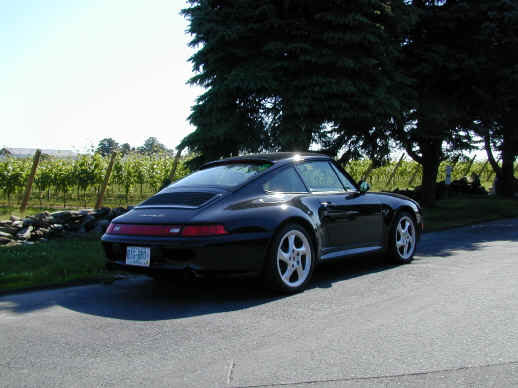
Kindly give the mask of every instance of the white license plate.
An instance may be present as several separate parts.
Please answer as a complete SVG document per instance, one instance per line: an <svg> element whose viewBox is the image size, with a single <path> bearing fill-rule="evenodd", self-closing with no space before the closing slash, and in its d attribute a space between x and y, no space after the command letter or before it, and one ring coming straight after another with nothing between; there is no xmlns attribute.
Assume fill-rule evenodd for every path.
<svg viewBox="0 0 518 388"><path fill-rule="evenodd" d="M150 263L150 247L136 247L128 246L126 250L126 264L131 265L149 267Z"/></svg>

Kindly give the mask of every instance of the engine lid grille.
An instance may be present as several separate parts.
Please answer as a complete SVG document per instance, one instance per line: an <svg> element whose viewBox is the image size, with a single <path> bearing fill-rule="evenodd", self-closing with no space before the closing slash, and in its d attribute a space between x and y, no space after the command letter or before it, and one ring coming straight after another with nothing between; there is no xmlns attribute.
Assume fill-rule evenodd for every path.
<svg viewBox="0 0 518 388"><path fill-rule="evenodd" d="M207 192L170 192L168 193L159 193L155 195L138 205L138 207L171 207L194 208L200 207L215 197L218 194Z"/></svg>

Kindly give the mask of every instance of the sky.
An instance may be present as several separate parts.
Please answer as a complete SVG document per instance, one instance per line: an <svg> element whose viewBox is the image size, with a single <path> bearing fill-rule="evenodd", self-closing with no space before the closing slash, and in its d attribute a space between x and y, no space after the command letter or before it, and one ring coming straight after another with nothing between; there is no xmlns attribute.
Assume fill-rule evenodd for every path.
<svg viewBox="0 0 518 388"><path fill-rule="evenodd" d="M179 11L187 6L186 0L0 0L0 147L59 149L87 152L96 147L101 139L111 137L121 144L128 143L134 147L141 146L148 137L155 137L168 148L175 148L185 136L195 129L187 121L191 107L203 89L185 84L193 76L192 65L187 61L196 51L187 45L191 38L186 32L188 23Z"/></svg>
<svg viewBox="0 0 518 388"><path fill-rule="evenodd" d="M191 36L185 33L189 23L178 12L187 5L183 0L0 0L0 147L63 149L85 152L105 137L112 137L118 142L140 147L148 137L154 136L168 148L175 148L185 136L195 129L186 121L196 97L204 91L200 88L186 85L187 80L194 75L188 59L195 51L187 46Z"/></svg>

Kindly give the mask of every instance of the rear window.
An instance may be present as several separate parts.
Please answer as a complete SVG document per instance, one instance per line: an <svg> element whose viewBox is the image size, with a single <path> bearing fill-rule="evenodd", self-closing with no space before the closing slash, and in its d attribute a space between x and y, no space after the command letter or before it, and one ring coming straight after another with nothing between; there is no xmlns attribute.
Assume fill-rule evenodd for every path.
<svg viewBox="0 0 518 388"><path fill-rule="evenodd" d="M170 186L177 187L204 186L220 186L226 188L232 188L238 186L254 176L262 172L271 167L272 163L264 163L260 164L252 163L231 163L233 164L219 165L203 169L195 172L173 184Z"/></svg>

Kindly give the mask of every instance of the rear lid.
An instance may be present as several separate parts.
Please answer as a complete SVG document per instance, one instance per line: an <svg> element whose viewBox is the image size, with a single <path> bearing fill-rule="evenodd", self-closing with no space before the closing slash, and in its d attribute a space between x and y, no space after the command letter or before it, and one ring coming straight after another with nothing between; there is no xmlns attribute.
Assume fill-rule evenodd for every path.
<svg viewBox="0 0 518 388"><path fill-rule="evenodd" d="M193 218L207 207L216 202L223 197L226 191L218 189L194 188L194 190L180 190L172 187L168 187L138 205L130 211L119 217L114 220L115 223L132 224L178 224L189 223Z"/></svg>
<svg viewBox="0 0 518 388"><path fill-rule="evenodd" d="M195 209L202 206L222 195L222 193L193 191L172 191L174 192L161 191L137 206L137 208L164 207L169 207L191 209Z"/></svg>
<svg viewBox="0 0 518 388"><path fill-rule="evenodd" d="M137 207L118 217L113 220L114 223L123 224L171 225L175 225L188 223L204 209L202 208L177 208L165 206L163 207L155 207L141 208Z"/></svg>

